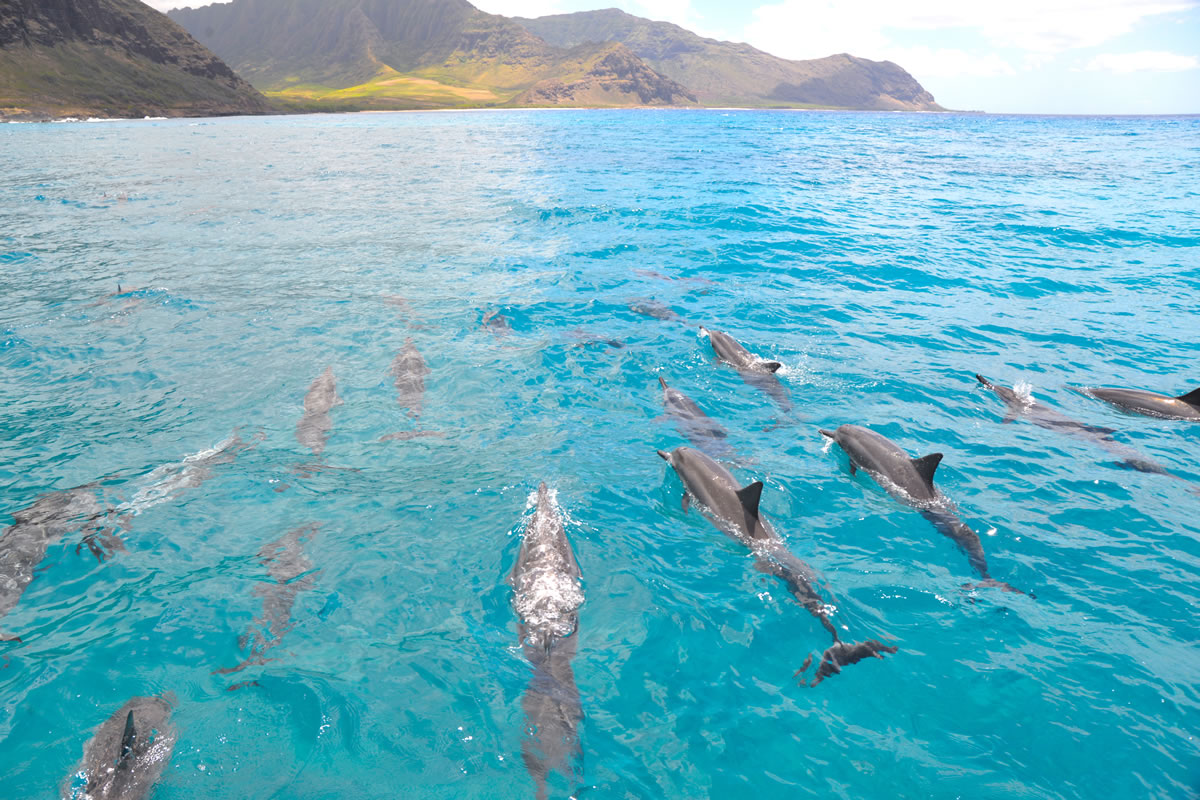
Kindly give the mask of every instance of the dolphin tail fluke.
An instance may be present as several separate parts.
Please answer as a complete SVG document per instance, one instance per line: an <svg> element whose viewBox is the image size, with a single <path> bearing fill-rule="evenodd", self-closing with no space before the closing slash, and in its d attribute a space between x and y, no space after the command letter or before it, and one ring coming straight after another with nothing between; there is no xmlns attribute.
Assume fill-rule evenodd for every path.
<svg viewBox="0 0 1200 800"><path fill-rule="evenodd" d="M1016 588L1005 582L989 578L983 580L972 584L966 584L963 588L970 590L980 588L995 588L1005 592L1015 593L1025 595L1032 599L1036 599L1036 595Z"/></svg>
<svg viewBox="0 0 1200 800"><path fill-rule="evenodd" d="M0 630L0 642L14 642L19 644L24 642L20 636L6 632L7 631Z"/></svg>
<svg viewBox="0 0 1200 800"><path fill-rule="evenodd" d="M801 686L815 687L825 679L841 672L842 668L867 658L883 659L883 653L894 653L898 651L897 647L883 644L877 640L867 640L862 642L848 643L837 641L824 652L820 662L811 680L799 678L810 667L812 660L811 653L795 676Z"/></svg>

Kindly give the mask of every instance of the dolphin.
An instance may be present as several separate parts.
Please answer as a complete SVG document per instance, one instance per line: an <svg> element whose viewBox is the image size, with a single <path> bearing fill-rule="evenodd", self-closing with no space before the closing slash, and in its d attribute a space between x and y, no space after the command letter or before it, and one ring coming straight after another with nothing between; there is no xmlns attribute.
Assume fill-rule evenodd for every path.
<svg viewBox="0 0 1200 800"><path fill-rule="evenodd" d="M707 336L718 360L735 368L741 376L743 381L770 396L784 414L791 414L792 404L784 387L775 374L782 366L781 362L759 358L752 354L734 338L722 332L701 327L700 332Z"/></svg>
<svg viewBox="0 0 1200 800"><path fill-rule="evenodd" d="M518 559L509 577L514 607L519 619L519 635L524 654L534 670L521 701L527 720L527 734L522 743L523 762L535 782L538 800L547 798L547 780L551 771L557 771L576 784L582 779L582 754L578 729L584 715L571 664L576 648L578 610L584 601L581 585L581 573L565 533L561 516L544 481L538 488L535 512L525 523Z"/></svg>
<svg viewBox="0 0 1200 800"><path fill-rule="evenodd" d="M133 697L102 723L84 749L82 761L62 785L62 797L72 800L144 800L148 798L161 774L169 763L178 733L170 721L171 703L162 697Z"/></svg>
<svg viewBox="0 0 1200 800"><path fill-rule="evenodd" d="M186 456L179 462L159 466L142 481L142 485L128 502L120 505L115 511L123 515L127 524L129 515L135 515L172 498L186 490L197 487L213 476L212 467L232 463L240 452L253 448L266 435L261 432L246 442L235 430L230 436L211 447ZM98 559L102 555L92 548Z"/></svg>
<svg viewBox="0 0 1200 800"><path fill-rule="evenodd" d="M733 451L725 441L728 434L724 428L705 414L694 401L679 390L669 387L663 378L658 378L663 391L663 401L667 414L674 420L684 436L696 446L705 448L721 457L729 457L733 455Z"/></svg>
<svg viewBox="0 0 1200 800"><path fill-rule="evenodd" d="M682 321L681 317L672 309L659 301L651 299L638 299L630 302L628 307L632 312L664 321Z"/></svg>
<svg viewBox="0 0 1200 800"><path fill-rule="evenodd" d="M320 456L324 449L332 426L331 409L344 403L336 391L336 380L331 366L328 366L311 384L304 398L304 413L297 426L296 437L300 444L310 449L315 456Z"/></svg>
<svg viewBox="0 0 1200 800"><path fill-rule="evenodd" d="M740 488L734 476L724 467L699 450L687 447L680 447L670 452L658 451L658 455L668 462L678 475L686 490L682 501L685 514L693 497L716 527L752 551L758 570L783 580L789 591L805 609L817 619L832 637L833 643L825 652L809 686L816 686L826 678L839 673L843 667L869 657L883 658L882 653L896 653L898 648L874 640L852 643L843 642L829 617L828 606L815 588L816 576L812 568L789 551L766 519L759 514L759 502L763 486L759 481ZM812 661L811 653L796 675L806 672Z"/></svg>
<svg viewBox="0 0 1200 800"><path fill-rule="evenodd" d="M425 387L425 376L431 373L420 353L417 349L412 338L407 338L403 349L397 354L391 365L391 371L394 377L394 384L398 393L398 400L401 406L407 409L407 415L412 418L419 417L422 412Z"/></svg>
<svg viewBox="0 0 1200 800"><path fill-rule="evenodd" d="M9 613L33 579L35 569L44 558L49 547L71 533L81 530L85 532L84 540L89 542L99 536L113 547L119 547L119 542L108 523L113 513L93 483L82 486L43 494L29 507L13 513L14 523L0 532L0 619ZM7 636L0 631L0 641L21 641L19 636Z"/></svg>
<svg viewBox="0 0 1200 800"><path fill-rule="evenodd" d="M232 674L252 665L266 663L264 653L278 644L284 635L295 626L290 616L297 595L314 587L317 573L304 550L304 545L310 542L319 530L319 524L313 523L292 530L261 548L257 554L261 565L266 566L271 582L260 585L254 592L263 598L262 613L239 639L239 648L249 652L248 657L235 667L216 670L213 674Z"/></svg>
<svg viewBox="0 0 1200 800"><path fill-rule="evenodd" d="M983 579L977 586L999 588L1006 591L1025 594L1008 584L991 578L980 537L957 516L953 503L933 485L934 472L944 456L939 452L913 460L895 443L878 433L858 425L842 425L835 431L820 430L821 434L839 444L849 457L851 474L861 467L891 495L900 502L915 507L939 532L953 540L966 554L970 564Z"/></svg>
<svg viewBox="0 0 1200 800"><path fill-rule="evenodd" d="M482 318L481 325L484 329L488 330L494 335L500 337L506 336L512 332L512 330L509 318L496 310L492 310L485 313Z"/></svg>
<svg viewBox="0 0 1200 800"><path fill-rule="evenodd" d="M1200 421L1200 388L1176 397L1172 397L1148 391L1122 388L1084 387L1081 392L1094 398L1108 403L1126 412L1154 417L1177 420Z"/></svg>
<svg viewBox="0 0 1200 800"><path fill-rule="evenodd" d="M997 394L1006 403L1007 413L1002 422L1008 423L1019 417L1025 417L1034 424L1050 430L1055 430L1087 440L1103 448L1119 458L1119 466L1147 473L1163 474L1180 480L1184 480L1168 472L1166 468L1142 455L1135 450L1113 439L1114 429L1081 423L1033 399L1031 395L1020 393L1012 389L994 384L979 374L975 374L976 378L981 385Z"/></svg>

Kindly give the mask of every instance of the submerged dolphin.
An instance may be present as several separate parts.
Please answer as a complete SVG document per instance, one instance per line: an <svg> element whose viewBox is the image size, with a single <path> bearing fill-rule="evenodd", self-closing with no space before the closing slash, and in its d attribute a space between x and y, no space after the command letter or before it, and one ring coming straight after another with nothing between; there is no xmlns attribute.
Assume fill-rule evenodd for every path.
<svg viewBox="0 0 1200 800"><path fill-rule="evenodd" d="M134 697L128 701L99 727L85 747L83 758L74 772L63 782L62 797L71 800L143 800L149 796L161 774L169 763L178 735L170 720L171 704L163 697Z"/></svg>
<svg viewBox="0 0 1200 800"><path fill-rule="evenodd" d="M734 455L725 440L728 434L723 427L705 414L694 401L677 389L669 387L663 378L658 378L663 391L663 402L667 413L676 423L682 433L695 446L704 448L720 456L727 457Z"/></svg>
<svg viewBox="0 0 1200 800"><path fill-rule="evenodd" d="M1133 449L1114 440L1111 435L1117 432L1113 429L1089 425L1077 421L1033 399L1031 395L1018 392L1012 389L994 384L979 374L975 374L981 385L997 394L1006 404L1007 412L1003 422L1011 422L1019 416L1024 417L1034 424L1047 429L1058 431L1085 439L1103 448L1120 459L1119 465L1134 470L1155 474L1163 474L1180 480L1184 480L1168 472L1166 468L1147 458Z"/></svg>
<svg viewBox="0 0 1200 800"><path fill-rule="evenodd" d="M401 406L407 409L407 415L412 418L419 417L423 410L423 401L425 389L424 377L431 373L420 353L417 349L412 338L408 338L403 349L397 355L391 365L391 371L394 377L394 384L398 394L398 400Z"/></svg>
<svg viewBox="0 0 1200 800"><path fill-rule="evenodd" d="M70 533L83 530L85 542L98 549L91 541L97 536L111 546L120 546L108 523L113 512L104 502L95 484L47 493L37 498L31 506L13 513L14 523L0 533L0 619L9 613L33 579L35 569L44 558L49 547ZM6 635L0 632L0 641L20 641L19 637Z"/></svg>
<svg viewBox="0 0 1200 800"><path fill-rule="evenodd" d="M142 485L128 502L118 507L117 511L123 514L133 515L141 513L154 506L171 499L186 490L197 487L213 476L212 467L233 462L240 452L253 448L265 436L261 432L249 441L244 441L235 430L230 436L210 448L185 456L181 461L157 467L142 481ZM102 555L93 547L93 552L99 559Z"/></svg>
<svg viewBox="0 0 1200 800"><path fill-rule="evenodd" d="M891 495L900 502L915 507L939 532L953 540L966 554L971 565L983 579L977 586L1000 588L1007 591L1025 594L1008 584L991 578L979 536L957 516L953 503L932 484L934 473L943 457L941 453L935 453L913 460L891 440L867 428L855 425L842 425L835 431L820 430L821 434L839 444L849 457L851 474L861 467Z"/></svg>
<svg viewBox="0 0 1200 800"><path fill-rule="evenodd" d="M732 337L722 332L701 327L700 332L707 336L718 360L735 368L741 376L743 381L770 396L784 414L789 414L792 410L792 403L784 387L775 374L783 366L780 362L761 358L754 355Z"/></svg>
<svg viewBox="0 0 1200 800"><path fill-rule="evenodd" d="M763 485L758 481L740 489L733 475L721 465L700 451L689 447L680 447L670 452L658 451L658 455L668 462L678 475L686 490L682 503L686 513L691 498L695 499L710 520L722 531L751 550L758 570L784 580L790 593L817 619L833 638L833 643L825 652L809 686L815 686L828 677L839 673L843 667L869 657L883 658L882 653L895 653L898 649L875 640L852 643L843 642L829 617L827 605L815 588L816 577L812 568L789 551L766 519L759 514L759 501ZM796 674L804 673L811 664L811 654Z"/></svg>
<svg viewBox="0 0 1200 800"><path fill-rule="evenodd" d="M1141 390L1121 388L1088 387L1080 390L1085 394L1115 406L1123 411L1160 418L1181 420L1200 421L1200 388L1176 397Z"/></svg>
<svg viewBox="0 0 1200 800"><path fill-rule="evenodd" d="M342 404L342 400L337 393L335 377L331 366L328 366L311 384L304 398L304 413L297 426L296 437L300 444L310 449L315 456L320 456L326 445L329 433L332 428L331 409Z"/></svg>
<svg viewBox="0 0 1200 800"><path fill-rule="evenodd" d="M536 508L524 527L519 555L509 579L514 591L513 604L520 621L519 634L524 653L534 670L521 702L529 724L522 745L523 761L537 788L537 798L547 798L547 779L551 771L557 771L576 783L582 778L582 756L578 729L584 715L571 664L576 648L578 610L584 601L580 572L557 509L544 482L538 488Z"/></svg>
<svg viewBox="0 0 1200 800"><path fill-rule="evenodd" d="M312 540L320 528L319 524L313 523L292 530L261 548L258 553L259 562L268 568L268 574L272 582L261 585L254 590L263 599L262 612L239 639L239 648L248 652L248 657L235 667L216 670L214 674L232 674L252 665L265 663L264 653L277 645L285 634L294 627L291 612L297 595L314 587L316 576L312 564L304 550L304 545Z"/></svg>
<svg viewBox="0 0 1200 800"><path fill-rule="evenodd" d="M630 302L628 306L631 312L665 321L682 321L682 319L675 311L665 304L659 301L651 299L637 299Z"/></svg>

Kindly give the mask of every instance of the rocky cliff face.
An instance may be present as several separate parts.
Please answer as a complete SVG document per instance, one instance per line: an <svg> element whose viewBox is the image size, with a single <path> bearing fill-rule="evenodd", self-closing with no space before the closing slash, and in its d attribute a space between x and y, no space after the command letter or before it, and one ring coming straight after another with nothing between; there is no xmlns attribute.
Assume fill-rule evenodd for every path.
<svg viewBox="0 0 1200 800"><path fill-rule="evenodd" d="M271 111L271 105L242 78L166 16L136 0L3 0L0 4L0 108L23 109L30 114L89 114L122 116L167 115L251 114Z"/></svg>
<svg viewBox="0 0 1200 800"><path fill-rule="evenodd" d="M597 106L620 105L673 106L695 104L696 98L687 88L655 72L625 47L619 44L610 46L598 56L583 77L574 81L549 80L540 82L514 100L516 105L576 105Z"/></svg>
<svg viewBox="0 0 1200 800"><path fill-rule="evenodd" d="M843 54L820 59L797 61L779 58L747 45L704 38L678 26L637 17L615 9L536 17L513 19L552 45L569 48L585 42L621 42L654 70L689 88L702 105L779 106L789 105L888 110L942 110L927 91L907 72L891 62L876 62Z"/></svg>

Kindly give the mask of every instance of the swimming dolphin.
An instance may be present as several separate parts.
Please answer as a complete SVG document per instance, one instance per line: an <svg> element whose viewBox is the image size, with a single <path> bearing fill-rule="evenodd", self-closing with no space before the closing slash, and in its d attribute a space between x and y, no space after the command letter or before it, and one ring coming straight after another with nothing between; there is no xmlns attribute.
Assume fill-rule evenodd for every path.
<svg viewBox="0 0 1200 800"><path fill-rule="evenodd" d="M734 476L724 467L699 450L687 447L680 447L670 452L658 451L658 455L668 462L678 475L686 490L682 502L685 513L694 498L710 521L726 534L751 550L758 570L784 580L791 594L817 619L833 638L833 644L826 650L809 686L816 686L826 678L839 673L843 667L869 657L883 658L882 653L896 653L898 648L874 640L852 643L843 642L829 617L826 603L815 589L816 576L811 567L791 553L769 523L759 512L759 502L763 486L759 481L740 488ZM810 667L812 659L811 654L796 674L802 674Z"/></svg>
<svg viewBox="0 0 1200 800"><path fill-rule="evenodd" d="M760 390L772 398L783 413L788 414L792 411L792 404L784 387L775 374L782 366L781 362L759 358L752 354L732 337L722 332L700 327L701 333L707 336L718 360L735 368L746 383Z"/></svg>
<svg viewBox="0 0 1200 800"><path fill-rule="evenodd" d="M482 318L481 325L484 329L488 330L494 335L501 337L506 336L512 332L510 319L496 310L492 310L485 313Z"/></svg>
<svg viewBox="0 0 1200 800"><path fill-rule="evenodd" d="M311 384L304 398L304 413L297 426L296 437L300 444L310 449L314 455L318 456L323 452L332 426L331 409L344 403L336 391L336 380L331 366L328 366Z"/></svg>
<svg viewBox="0 0 1200 800"><path fill-rule="evenodd" d="M628 308L635 313L665 321L682 321L681 317L672 309L659 301L651 299L638 299L630 302Z"/></svg>
<svg viewBox="0 0 1200 800"><path fill-rule="evenodd" d="M843 425L833 432L822 429L820 433L840 445L850 458L851 474L861 467L893 497L904 504L915 507L939 532L953 540L966 554L971 565L983 580L975 586L999 588L1005 591L1024 593L1008 584L991 578L979 536L957 516L953 503L933 485L934 472L944 456L939 452L913 460L891 440L867 428L855 425Z"/></svg>
<svg viewBox="0 0 1200 800"><path fill-rule="evenodd" d="M658 378L663 391L663 402L667 413L676 423L683 434L695 446L704 448L720 456L726 457L734 455L732 450L725 441L727 433L723 427L705 414L694 401L679 390L669 387L663 378Z"/></svg>
<svg viewBox="0 0 1200 800"><path fill-rule="evenodd" d="M102 723L85 747L82 761L62 785L62 796L71 800L146 800L169 762L178 735L170 720L171 703L161 697L133 697Z"/></svg>
<svg viewBox="0 0 1200 800"><path fill-rule="evenodd" d="M403 349L397 355L391 365L391 371L394 377L394 384L398 394L398 400L401 406L407 409L407 415L412 418L419 417L422 412L425 387L424 378L432 372L426 365L412 338L408 338Z"/></svg>
<svg viewBox="0 0 1200 800"><path fill-rule="evenodd" d="M1120 388L1087 387L1080 390L1085 394L1108 403L1126 412L1167 419L1200 421L1200 388L1176 397L1141 390Z"/></svg>
<svg viewBox="0 0 1200 800"><path fill-rule="evenodd" d="M71 533L82 530L86 542L99 536L112 546L117 546L117 540L109 523L112 512L94 483L70 489L50 492L37 498L31 506L13 513L14 523L0 532L0 619L9 613L33 579L35 569L44 558L49 547ZM20 637L7 635L0 631L0 641L20 641Z"/></svg>
<svg viewBox="0 0 1200 800"><path fill-rule="evenodd" d="M529 724L522 748L524 765L535 782L539 800L547 797L547 777L556 770L577 784L582 776L582 755L578 729L584 715L571 664L576 648L579 608L585 600L580 583L581 573L564 530L562 519L544 482L537 491L536 509L524 527L519 555L508 581L514 590L513 605L520 620L519 634L524 654L534 669L521 702Z"/></svg>
<svg viewBox="0 0 1200 800"><path fill-rule="evenodd" d="M261 432L247 441L242 439L236 430L230 436L211 447L186 456L179 462L159 466L141 481L141 485L129 501L118 506L116 512L122 515L124 524L128 526L129 515L139 514L154 506L178 496L183 491L197 487L213 476L212 467L233 462L239 453L252 448L266 436ZM102 555L93 547L93 553L100 559Z"/></svg>
<svg viewBox="0 0 1200 800"><path fill-rule="evenodd" d="M252 665L266 663L264 653L279 644L283 636L294 627L291 612L297 595L314 587L317 574L303 547L319 532L319 524L313 523L292 530L261 548L258 553L260 564L267 567L267 572L272 582L259 585L254 592L263 598L262 613L239 639L239 648L248 652L248 657L235 667L216 670L213 674L232 674Z"/></svg>
<svg viewBox="0 0 1200 800"><path fill-rule="evenodd" d="M1115 429L1090 425L1079 422L1033 399L1031 395L1020 393L1012 389L994 384L979 374L975 374L976 378L982 386L992 391L1004 401L1008 411L1002 422L1008 423L1020 416L1043 428L1058 431L1085 439L1098 445L1119 458L1119 465L1134 470L1155 474L1163 474L1180 480L1184 480L1168 472L1166 468L1142 455L1135 450L1112 439Z"/></svg>

